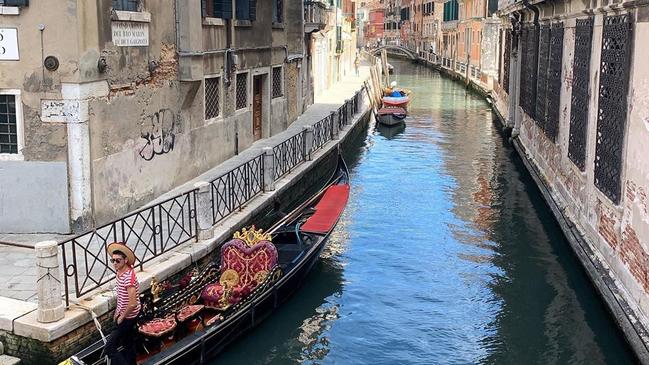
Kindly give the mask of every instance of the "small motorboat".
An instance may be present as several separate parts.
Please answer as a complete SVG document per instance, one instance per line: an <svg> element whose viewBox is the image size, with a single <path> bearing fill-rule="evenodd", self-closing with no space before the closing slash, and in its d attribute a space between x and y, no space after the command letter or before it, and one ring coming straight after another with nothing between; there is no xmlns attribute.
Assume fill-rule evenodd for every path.
<svg viewBox="0 0 649 365"><path fill-rule="evenodd" d="M384 91L384 95L382 98L383 108L403 108L406 112L409 103L411 99L412 92L407 89L398 89L397 93L392 92L388 93L389 88ZM393 96L396 94L401 96Z"/></svg>
<svg viewBox="0 0 649 365"><path fill-rule="evenodd" d="M403 123L404 118L408 115L405 109L398 107L383 107L377 111L377 116L379 123L388 126L394 126Z"/></svg>

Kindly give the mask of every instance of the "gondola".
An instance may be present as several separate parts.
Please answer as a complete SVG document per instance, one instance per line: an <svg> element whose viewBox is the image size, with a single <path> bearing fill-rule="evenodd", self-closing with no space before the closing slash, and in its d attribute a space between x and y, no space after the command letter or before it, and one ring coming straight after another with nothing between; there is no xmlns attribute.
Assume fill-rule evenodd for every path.
<svg viewBox="0 0 649 365"><path fill-rule="evenodd" d="M251 292L237 300L232 300L236 287L227 290L231 301L214 311L214 307L224 303L223 298L211 302L205 299L223 285L228 288L230 269L223 271L225 265L223 255L218 267L214 264L209 265L184 288L152 304L151 293L143 302L143 307L138 324L140 332L156 320L150 316L166 317L169 322L177 322L172 330L157 337L140 334L136 340L138 344L138 364L150 365L173 364L185 365L205 363L218 354L230 343L260 323L293 294L305 280L307 275L317 260L346 205L349 194L349 174L346 164L339 152L336 170L323 188L291 212L279 220L265 234L253 228L236 233L234 237L257 239L256 247L263 243L267 245L269 252L276 250L276 259L270 269L263 271ZM104 343L100 340L61 363L76 365L104 365L106 361L103 351ZM226 246L230 248L240 244L239 240L234 239L221 247L222 256ZM212 309L193 314L187 308L203 309L211 305ZM186 324L180 324L180 313L188 312Z"/></svg>

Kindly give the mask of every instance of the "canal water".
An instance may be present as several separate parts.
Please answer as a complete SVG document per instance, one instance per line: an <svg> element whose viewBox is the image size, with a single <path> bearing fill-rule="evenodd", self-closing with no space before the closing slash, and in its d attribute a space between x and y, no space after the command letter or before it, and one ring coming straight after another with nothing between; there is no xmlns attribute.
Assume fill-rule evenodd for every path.
<svg viewBox="0 0 649 365"><path fill-rule="evenodd" d="M404 61L392 60L399 85L413 90L415 96L405 128L371 127L354 160L350 161L352 188L349 204L318 264L295 296L260 326L230 347L214 364L633 364L634 358L578 263L530 177L501 132L486 102L436 71Z"/></svg>

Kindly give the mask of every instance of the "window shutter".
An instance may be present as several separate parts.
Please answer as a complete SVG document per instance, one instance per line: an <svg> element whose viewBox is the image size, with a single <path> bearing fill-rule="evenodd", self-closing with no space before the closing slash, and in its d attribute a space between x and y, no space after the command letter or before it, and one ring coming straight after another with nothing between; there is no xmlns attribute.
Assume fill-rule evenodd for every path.
<svg viewBox="0 0 649 365"><path fill-rule="evenodd" d="M208 16L207 11L207 0L201 0L201 11L202 17L206 17Z"/></svg>
<svg viewBox="0 0 649 365"><path fill-rule="evenodd" d="M4 0L4 5L7 6L17 6L21 7L28 6L29 4L29 0Z"/></svg>
<svg viewBox="0 0 649 365"><path fill-rule="evenodd" d="M223 12L224 0L213 0L213 12L212 16L216 18L223 18Z"/></svg>
<svg viewBox="0 0 649 365"><path fill-rule="evenodd" d="M228 19L232 19L232 5L231 0L213 0L213 12L214 12L213 16L216 18Z"/></svg>
<svg viewBox="0 0 649 365"><path fill-rule="evenodd" d="M232 7L232 3L231 0L220 0L221 2L222 18L225 19L232 19L233 15Z"/></svg>
<svg viewBox="0 0 649 365"><path fill-rule="evenodd" d="M256 20L256 0L249 0L249 20L254 21Z"/></svg>

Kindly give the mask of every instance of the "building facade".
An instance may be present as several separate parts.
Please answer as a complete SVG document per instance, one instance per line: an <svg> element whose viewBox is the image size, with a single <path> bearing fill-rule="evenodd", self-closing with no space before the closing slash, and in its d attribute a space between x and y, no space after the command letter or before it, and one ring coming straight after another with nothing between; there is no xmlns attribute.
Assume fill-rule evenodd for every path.
<svg viewBox="0 0 649 365"><path fill-rule="evenodd" d="M51 232L68 233L111 221L198 175L250 146L253 142L284 130L313 100L310 61L304 30L304 9L302 0L234 0L230 2L196 0L164 2L145 0L100 0L91 2L78 0L11 0L0 7L2 46L5 51L0 57L0 149L0 232Z"/></svg>

